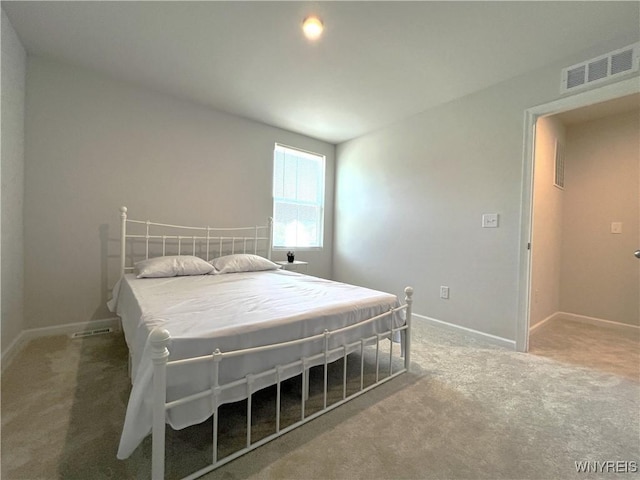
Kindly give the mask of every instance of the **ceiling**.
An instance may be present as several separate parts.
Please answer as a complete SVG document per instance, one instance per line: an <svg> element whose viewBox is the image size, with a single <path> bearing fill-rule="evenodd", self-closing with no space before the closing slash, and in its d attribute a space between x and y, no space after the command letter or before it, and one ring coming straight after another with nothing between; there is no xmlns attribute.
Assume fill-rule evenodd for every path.
<svg viewBox="0 0 640 480"><path fill-rule="evenodd" d="M639 38L639 2L283 2L9 2L1 4L29 54L48 57L90 69L220 110L334 143L348 140L438 105L567 57L590 47L621 38ZM310 13L317 13L325 23L324 36L314 44L302 37L301 20Z"/></svg>

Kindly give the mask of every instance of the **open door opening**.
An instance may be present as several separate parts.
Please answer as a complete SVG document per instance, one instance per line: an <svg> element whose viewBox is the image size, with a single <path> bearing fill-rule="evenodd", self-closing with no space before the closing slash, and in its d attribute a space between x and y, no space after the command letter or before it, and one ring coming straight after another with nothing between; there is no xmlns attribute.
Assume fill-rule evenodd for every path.
<svg viewBox="0 0 640 480"><path fill-rule="evenodd" d="M560 297L562 290L562 222L562 185L557 184L559 172L556 168L566 152L565 145L566 123L576 122L581 116L587 119L606 115L624 107L629 111L639 103L640 86L633 78L626 81L603 87L528 110L525 114L525 153L523 175L522 243L519 309L516 344L517 351L528 351L530 327L534 327L560 310ZM639 211L638 202L628 207L635 212L635 223L610 217L606 227L614 231L619 223L628 223L627 236L636 231L635 241L640 243ZM635 267L634 291L635 318L623 317L618 323L638 324L640 319L640 269ZM544 173L551 181L541 189L536 183L536 174ZM541 153L547 156L547 165L536 164L536 155ZM588 268L590 251L585 251L581 259ZM543 252L544 264L535 264L539 259L533 251ZM539 208L550 208L541 215L533 213ZM634 174L636 187L640 184L640 174ZM623 288L611 280L611 289ZM607 231L608 239L617 234ZM633 248L628 254L633 257ZM565 245L565 255L569 247Z"/></svg>

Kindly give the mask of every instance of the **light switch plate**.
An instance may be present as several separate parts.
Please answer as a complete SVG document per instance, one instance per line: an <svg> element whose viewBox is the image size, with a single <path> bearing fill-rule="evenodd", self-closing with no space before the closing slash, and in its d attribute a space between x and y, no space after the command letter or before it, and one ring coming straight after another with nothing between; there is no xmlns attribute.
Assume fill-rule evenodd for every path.
<svg viewBox="0 0 640 480"><path fill-rule="evenodd" d="M612 222L611 225L611 233L614 234L621 234L622 232L622 222Z"/></svg>
<svg viewBox="0 0 640 480"><path fill-rule="evenodd" d="M487 214L483 214L482 217L482 227L485 228L497 228L498 226L498 214L496 213L489 213Z"/></svg>

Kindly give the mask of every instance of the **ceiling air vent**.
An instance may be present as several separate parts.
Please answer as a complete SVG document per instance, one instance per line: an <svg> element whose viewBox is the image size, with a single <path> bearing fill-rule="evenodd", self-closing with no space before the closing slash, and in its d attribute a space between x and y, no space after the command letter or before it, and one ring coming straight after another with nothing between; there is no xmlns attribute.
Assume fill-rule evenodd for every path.
<svg viewBox="0 0 640 480"><path fill-rule="evenodd" d="M573 90L580 89L636 71L640 70L640 42L606 54L563 69L562 76L561 93L566 93Z"/></svg>

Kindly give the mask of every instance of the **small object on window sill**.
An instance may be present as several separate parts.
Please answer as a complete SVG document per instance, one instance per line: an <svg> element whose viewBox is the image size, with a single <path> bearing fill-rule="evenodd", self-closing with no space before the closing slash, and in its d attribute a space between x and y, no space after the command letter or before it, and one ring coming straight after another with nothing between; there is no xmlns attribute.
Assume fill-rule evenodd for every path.
<svg viewBox="0 0 640 480"><path fill-rule="evenodd" d="M295 253L292 251L288 251L287 254L287 259L289 263L293 263L295 259Z"/></svg>

